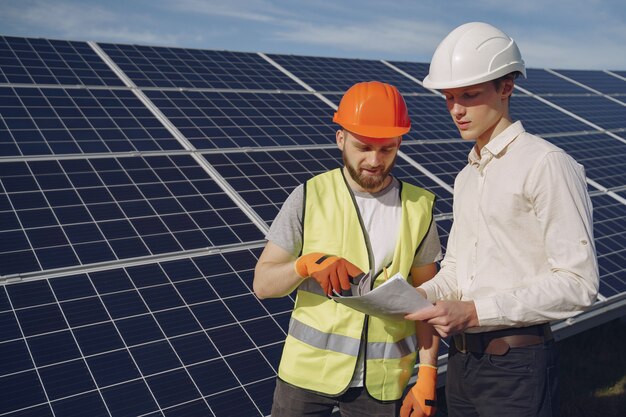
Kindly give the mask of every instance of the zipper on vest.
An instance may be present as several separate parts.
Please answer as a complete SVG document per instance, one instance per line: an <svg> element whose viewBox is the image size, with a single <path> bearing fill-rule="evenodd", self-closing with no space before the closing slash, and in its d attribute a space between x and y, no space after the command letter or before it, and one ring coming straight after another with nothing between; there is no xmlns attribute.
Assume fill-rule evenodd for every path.
<svg viewBox="0 0 626 417"><path fill-rule="evenodd" d="M340 169L341 174L348 191L351 198L353 208L356 212L357 217L360 225L368 255L368 263L369 261L368 269L371 270L374 262L370 239L366 231L362 217L352 190L349 185L345 177L343 169ZM367 373L367 345L368 337L367 339L369 320L369 315L365 315L363 328L361 335L361 341L357 358L357 365L354 370L352 379L353 379L358 367L359 356L363 353L363 388L369 393L366 383ZM372 280L371 286L373 287L374 278Z"/></svg>

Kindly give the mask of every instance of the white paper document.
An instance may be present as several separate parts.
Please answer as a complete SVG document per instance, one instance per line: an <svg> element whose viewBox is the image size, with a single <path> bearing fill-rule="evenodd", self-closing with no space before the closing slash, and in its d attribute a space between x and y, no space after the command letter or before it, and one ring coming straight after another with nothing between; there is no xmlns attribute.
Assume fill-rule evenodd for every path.
<svg viewBox="0 0 626 417"><path fill-rule="evenodd" d="M391 277L381 285L370 291L366 292L370 287L369 282L372 277L368 274L360 281L358 285L352 285L352 291L353 295L347 296L343 296L337 295L332 298L337 302L357 310L366 314L389 319L403 319L406 314L428 307L433 305L418 293L413 286L410 285L402 275L399 273Z"/></svg>

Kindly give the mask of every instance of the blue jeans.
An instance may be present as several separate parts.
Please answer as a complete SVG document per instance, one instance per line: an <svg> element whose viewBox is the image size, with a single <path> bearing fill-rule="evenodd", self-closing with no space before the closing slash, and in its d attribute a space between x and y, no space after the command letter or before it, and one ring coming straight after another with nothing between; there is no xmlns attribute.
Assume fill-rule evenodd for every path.
<svg viewBox="0 0 626 417"><path fill-rule="evenodd" d="M338 407L342 417L394 417L398 415L401 402L383 403L371 397L363 387L356 387L350 388L344 393L336 397L331 397L318 394L302 389L286 383L277 378L271 417L326 417L331 416L334 407Z"/></svg>
<svg viewBox="0 0 626 417"><path fill-rule="evenodd" d="M512 348L503 356L473 353L460 353L452 343L449 353L446 381L446 399L449 417L559 417L557 365L557 355L554 340L545 343L524 347Z"/></svg>

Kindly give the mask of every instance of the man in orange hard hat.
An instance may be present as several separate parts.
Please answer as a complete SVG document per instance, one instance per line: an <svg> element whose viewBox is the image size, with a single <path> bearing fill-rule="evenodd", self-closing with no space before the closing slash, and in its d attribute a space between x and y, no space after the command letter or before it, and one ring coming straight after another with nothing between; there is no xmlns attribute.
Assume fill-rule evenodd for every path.
<svg viewBox="0 0 626 417"><path fill-rule="evenodd" d="M422 387L422 403L429 414L434 411L437 351L439 340L432 326L405 320L390 320L367 315L335 302L328 296L345 292L367 272L371 273L371 288L382 284L385 276L400 273L416 286L430 279L436 272L436 263L441 257L440 243L433 217L434 195L428 191L390 176L402 138L410 129L410 121L404 99L395 87L379 82L363 82L353 86L344 94L333 120L342 127L336 132L336 142L343 155L344 166L318 175L296 188L284 203L267 236L268 242L255 268L254 291L259 298L282 297L297 289L297 295L279 368L272 410L272 417L330 416L336 406L344 416L397 416L402 395L412 371L418 351L421 365L418 382Z"/></svg>
<svg viewBox="0 0 626 417"><path fill-rule="evenodd" d="M442 336L452 336L447 366L446 395L449 416L555 417L559 415L555 347L549 323L582 312L595 301L598 289L598 270L593 239L592 210L583 167L561 149L539 137L526 132L521 122L512 120L509 113L509 103L516 77L526 74L525 65L515 41L499 29L483 22L472 22L457 27L440 43L433 56L424 86L442 91L448 109L463 139L475 141L466 165L456 177L454 186L453 223L441 269L435 277L418 288L435 305L406 317L432 324ZM414 388L406 398L401 417L408 417L412 406Z"/></svg>

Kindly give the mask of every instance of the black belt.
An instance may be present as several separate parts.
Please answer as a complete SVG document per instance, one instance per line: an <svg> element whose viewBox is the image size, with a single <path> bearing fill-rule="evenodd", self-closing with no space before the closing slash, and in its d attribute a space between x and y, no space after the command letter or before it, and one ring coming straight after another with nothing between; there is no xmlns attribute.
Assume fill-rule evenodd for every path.
<svg viewBox="0 0 626 417"><path fill-rule="evenodd" d="M549 324L538 325L520 328L510 328L506 329L480 333L463 333L453 336L453 340L456 350L463 353L471 352L474 353L484 353L496 355L503 355L507 353L510 348L522 347L545 343L553 338L550 326Z"/></svg>

